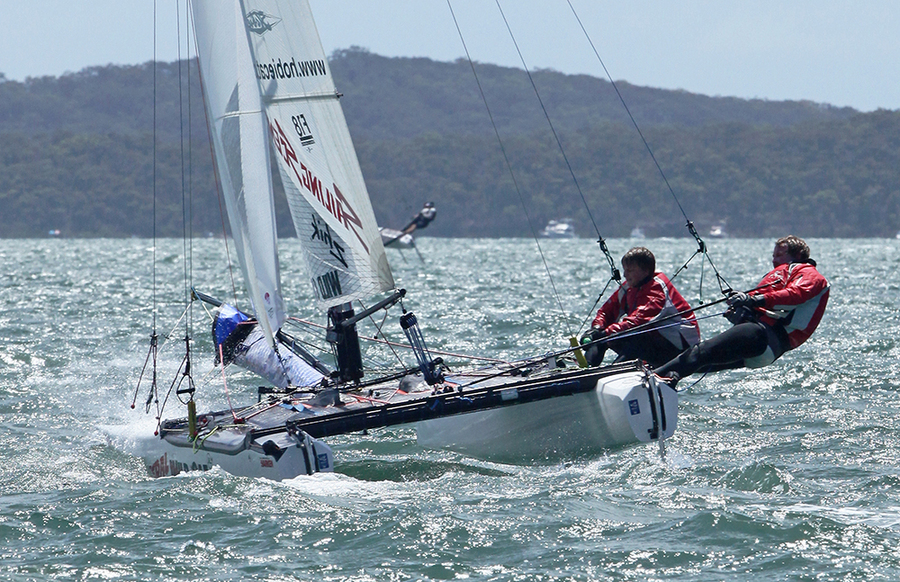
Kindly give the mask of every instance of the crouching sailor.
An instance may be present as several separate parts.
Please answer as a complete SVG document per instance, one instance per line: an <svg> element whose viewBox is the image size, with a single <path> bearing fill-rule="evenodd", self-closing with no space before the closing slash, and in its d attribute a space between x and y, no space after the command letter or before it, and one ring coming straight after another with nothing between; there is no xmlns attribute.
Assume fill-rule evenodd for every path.
<svg viewBox="0 0 900 582"><path fill-rule="evenodd" d="M722 333L689 349L656 370L656 374L675 383L681 378L698 371L705 372L745 367L758 368L772 363L787 351L797 348L809 338L817 327L824 313L829 295L830 283L816 270L816 262L809 258L810 250L805 241L797 236L787 236L776 241L773 253L773 268L760 282L756 290L749 293L733 293L726 298L729 308L725 315L735 326Z"/></svg>
<svg viewBox="0 0 900 582"><path fill-rule="evenodd" d="M429 225L433 221L436 216L436 209L433 202L427 202L417 215L412 218L410 222L402 231L403 234L410 234L417 229L423 229Z"/></svg>
<svg viewBox="0 0 900 582"><path fill-rule="evenodd" d="M220 355L226 365L233 363L266 379L278 388L311 386L319 383L325 377L318 371L284 345L279 342L278 354L269 346L263 331L256 322L232 306L223 303L218 309L213 324L212 331L217 353L216 362L220 362Z"/></svg>
<svg viewBox="0 0 900 582"><path fill-rule="evenodd" d="M585 351L585 357L592 366L601 365L607 345L618 354L616 361L631 359L645 360L652 366L659 366L700 341L699 327L689 304L664 274L655 270L656 264L654 255L648 248L636 247L625 253L621 260L625 281L598 311L590 330L582 337L582 343L593 342ZM595 341L608 337L608 342Z"/></svg>

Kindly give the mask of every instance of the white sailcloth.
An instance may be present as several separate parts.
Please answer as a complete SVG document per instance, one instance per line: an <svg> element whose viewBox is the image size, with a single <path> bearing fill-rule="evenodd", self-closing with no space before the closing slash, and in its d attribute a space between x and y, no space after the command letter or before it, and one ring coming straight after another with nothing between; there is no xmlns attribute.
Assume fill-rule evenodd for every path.
<svg viewBox="0 0 900 582"><path fill-rule="evenodd" d="M213 135L217 166L232 232L247 288L256 316L270 344L274 346L274 334L286 320L281 290L276 238L274 201L270 168L269 130L258 87L258 83L249 49L246 22L239 3L210 0L194 0L192 4L197 45L207 109Z"/></svg>
<svg viewBox="0 0 900 582"><path fill-rule="evenodd" d="M242 0L255 70L268 118L268 126L275 148L275 157L286 192L295 229L303 247L310 279L320 307L325 308L390 290L394 284L368 194L334 84L307 0Z"/></svg>

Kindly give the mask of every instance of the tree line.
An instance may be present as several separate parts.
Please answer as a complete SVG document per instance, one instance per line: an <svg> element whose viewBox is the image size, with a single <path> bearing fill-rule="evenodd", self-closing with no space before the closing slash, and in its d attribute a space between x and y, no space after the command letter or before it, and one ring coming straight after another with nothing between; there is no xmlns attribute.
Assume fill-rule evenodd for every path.
<svg viewBox="0 0 900 582"><path fill-rule="evenodd" d="M579 234L594 236L588 208L603 236L627 236L636 225L652 236L685 236L684 221L672 194L701 230L723 221L731 236L770 237L790 231L809 237L893 236L900 228L900 170L895 162L900 150L900 113L893 111L862 112L812 103L715 98L617 83L662 170L661 175L607 80L542 70L533 75L562 147L562 154L524 71L475 63L497 130L496 135L468 63L380 57L356 48L332 54L331 64L379 224L402 227L426 200L435 201L439 216L426 233L436 236L529 236L551 219L572 218ZM187 62L97 67L62 76L0 82L0 237L35 237L57 229L72 237L170 236L222 234L223 226L195 63ZM287 212L282 212L279 235L294 234Z"/></svg>

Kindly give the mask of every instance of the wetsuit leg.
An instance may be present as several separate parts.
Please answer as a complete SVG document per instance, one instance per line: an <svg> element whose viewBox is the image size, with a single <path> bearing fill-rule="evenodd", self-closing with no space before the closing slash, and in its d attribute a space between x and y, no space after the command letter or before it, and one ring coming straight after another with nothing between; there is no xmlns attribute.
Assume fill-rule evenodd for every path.
<svg viewBox="0 0 900 582"><path fill-rule="evenodd" d="M615 362L637 359L645 361L652 367L659 366L678 356L684 348L680 349L667 340L660 333L653 332L631 337L610 341L608 346L618 354Z"/></svg>
<svg viewBox="0 0 900 582"><path fill-rule="evenodd" d="M747 322L737 325L714 337L688 349L655 371L660 376L668 376L670 372L675 372L684 377L698 371L707 372L743 367L745 359L761 355L769 346L769 335L766 324Z"/></svg>

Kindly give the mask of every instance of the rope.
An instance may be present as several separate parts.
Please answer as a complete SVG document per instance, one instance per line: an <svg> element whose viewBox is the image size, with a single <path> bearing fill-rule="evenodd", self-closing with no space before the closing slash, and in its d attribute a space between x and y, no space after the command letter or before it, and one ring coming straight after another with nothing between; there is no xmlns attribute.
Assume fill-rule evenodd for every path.
<svg viewBox="0 0 900 582"><path fill-rule="evenodd" d="M633 328L607 336L580 346L582 348L587 346L639 335L648 332L666 328L681 324L681 321L665 326L659 326L660 323L694 312L728 301L728 296L723 298L695 308L691 308L683 310L657 320L644 323ZM752 289L746 291L746 293L752 293L769 287L777 283L777 280L767 284L758 286ZM694 315L694 320L700 320L723 315L725 312L712 314L708 316L698 317ZM562 353L565 353L578 348L573 348Z"/></svg>
<svg viewBox="0 0 900 582"><path fill-rule="evenodd" d="M564 321L568 327L567 316L554 282L548 263L537 236L535 227L526 207L523 196L504 145L481 83L454 11L451 4L451 0L446 0L452 17L472 71L496 137L505 163L508 170L531 232L555 296L559 309Z"/></svg>
<svg viewBox="0 0 900 582"><path fill-rule="evenodd" d="M495 0L497 6L524 68L546 119L577 190L590 220L597 234L598 243L608 262L610 267L612 278L621 282L621 276L601 234L588 204L585 196L556 130L554 126L529 68L520 49L503 10L500 4L500 0Z"/></svg>
<svg viewBox="0 0 900 582"><path fill-rule="evenodd" d="M230 398L230 393L228 389L225 371L226 364L224 358L222 344L218 344L220 361L222 366L222 379L230 411L235 422L240 422L240 420L235 413L234 408L232 402Z"/></svg>
<svg viewBox="0 0 900 582"><path fill-rule="evenodd" d="M176 382L180 386L179 374L185 367L185 366L188 361L186 355L180 364L175 376L172 381L161 406L157 398L157 414L156 418L157 422L157 435L161 427L162 413L170 397L172 392L176 387ZM180 377L182 381L186 374L181 374ZM147 405L147 412L149 412L149 399Z"/></svg>
<svg viewBox="0 0 900 582"><path fill-rule="evenodd" d="M429 348L430 352L438 355L496 363L508 364L508 361L499 359L475 356L437 350ZM408 349L413 349L409 345L376 338L370 338L366 336L361 336L359 338L367 341L385 344L390 346ZM289 320L317 328L326 329L326 326L294 317L289 317Z"/></svg>
<svg viewBox="0 0 900 582"><path fill-rule="evenodd" d="M382 324L380 325L375 321L371 314L368 318L376 329L378 334L383 335L381 336L386 337L383 331L383 325L384 319L382 320ZM404 363L397 352L392 348L391 343L385 340L387 345L391 348L391 352L401 366L404 366ZM367 309L363 302L359 300L359 302L364 312ZM384 309L384 318L386 319L388 309Z"/></svg>
<svg viewBox="0 0 900 582"><path fill-rule="evenodd" d="M585 318L581 323L579 327L578 333L580 334L582 330L593 315L595 310L608 289L610 284L613 282L613 278L610 278L607 282L600 294L599 294L592 307L589 309L588 314Z"/></svg>
<svg viewBox="0 0 900 582"><path fill-rule="evenodd" d="M714 271L722 293L732 290L719 272L709 255L707 246L698 233L693 223L688 217L674 190L648 142L605 64L596 47L570 0L566 0L583 33L614 90L658 171L668 190L685 220L689 232L698 244L698 249L694 254L702 254L709 262ZM686 267L690 259L678 270L672 279Z"/></svg>
<svg viewBox="0 0 900 582"><path fill-rule="evenodd" d="M605 343L611 341L633 337L660 330L682 325L681 321L676 322L663 325L654 325L645 328L641 326L622 331L593 341L588 344L583 344L582 347L589 345ZM726 312L723 311L699 317L695 316L694 319L698 321L721 316ZM657 322L650 322L647 324L651 323L655 324ZM706 305L711 306L712 304Z"/></svg>

